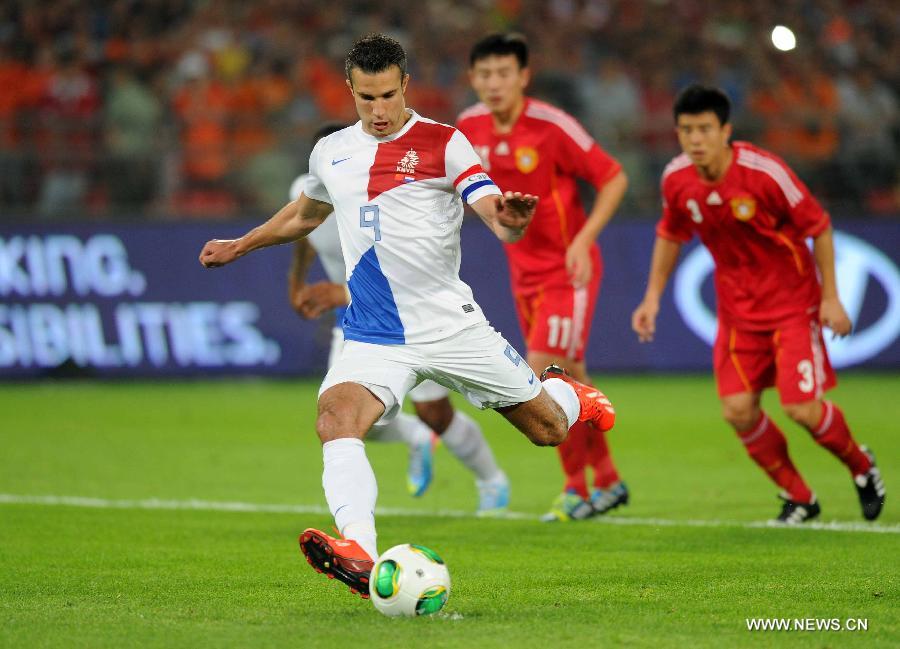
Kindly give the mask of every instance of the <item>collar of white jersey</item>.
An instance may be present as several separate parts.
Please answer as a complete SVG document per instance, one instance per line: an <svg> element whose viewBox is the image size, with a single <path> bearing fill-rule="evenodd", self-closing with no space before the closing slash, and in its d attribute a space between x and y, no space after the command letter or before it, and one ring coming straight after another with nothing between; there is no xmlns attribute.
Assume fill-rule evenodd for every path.
<svg viewBox="0 0 900 649"><path fill-rule="evenodd" d="M410 115L410 118L400 130L388 136L382 137L378 137L370 134L364 131L361 120L357 122L358 131L363 138L369 141L379 143L390 142L399 138L406 134L410 129L419 119L419 115L411 108L406 108L406 112Z"/></svg>

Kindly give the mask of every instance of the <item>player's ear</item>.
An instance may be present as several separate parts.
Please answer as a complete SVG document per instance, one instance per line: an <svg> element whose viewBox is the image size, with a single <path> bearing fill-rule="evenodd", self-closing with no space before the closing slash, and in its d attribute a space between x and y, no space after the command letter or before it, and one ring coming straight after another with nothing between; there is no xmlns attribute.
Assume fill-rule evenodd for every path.
<svg viewBox="0 0 900 649"><path fill-rule="evenodd" d="M526 67L521 69L520 74L520 83L523 90L527 87L530 82L531 75L530 68Z"/></svg>
<svg viewBox="0 0 900 649"><path fill-rule="evenodd" d="M726 142L730 141L732 135L733 129L731 122L729 120L722 128L724 138Z"/></svg>
<svg viewBox="0 0 900 649"><path fill-rule="evenodd" d="M403 76L402 83L401 87L402 89L402 93L405 94L410 77L408 73Z"/></svg>

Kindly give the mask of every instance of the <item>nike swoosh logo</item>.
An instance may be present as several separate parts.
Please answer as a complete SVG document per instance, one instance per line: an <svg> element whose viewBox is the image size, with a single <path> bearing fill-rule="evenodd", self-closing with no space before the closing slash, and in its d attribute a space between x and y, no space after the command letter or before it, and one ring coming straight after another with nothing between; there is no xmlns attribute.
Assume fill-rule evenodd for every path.
<svg viewBox="0 0 900 649"><path fill-rule="evenodd" d="M530 384L528 385L532 385L535 379L535 376L533 372L528 382Z"/></svg>
<svg viewBox="0 0 900 649"><path fill-rule="evenodd" d="M331 162L332 166L336 165L344 161L348 160L353 156L350 156L345 158L337 160L332 160Z"/></svg>

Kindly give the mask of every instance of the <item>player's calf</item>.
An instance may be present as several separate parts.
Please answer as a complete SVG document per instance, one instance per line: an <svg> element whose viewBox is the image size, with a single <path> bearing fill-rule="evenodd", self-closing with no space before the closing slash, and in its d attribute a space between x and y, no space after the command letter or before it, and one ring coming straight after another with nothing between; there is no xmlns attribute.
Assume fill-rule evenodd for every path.
<svg viewBox="0 0 900 649"><path fill-rule="evenodd" d="M496 409L533 443L538 446L557 446L564 441L568 433L569 424L565 414L562 410L545 391L541 391L537 396L530 400L510 407Z"/></svg>

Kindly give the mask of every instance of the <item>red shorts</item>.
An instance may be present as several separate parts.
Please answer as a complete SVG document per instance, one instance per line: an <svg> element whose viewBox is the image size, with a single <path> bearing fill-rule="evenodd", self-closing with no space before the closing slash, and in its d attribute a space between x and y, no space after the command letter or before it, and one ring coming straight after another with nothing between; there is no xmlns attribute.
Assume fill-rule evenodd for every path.
<svg viewBox="0 0 900 649"><path fill-rule="evenodd" d="M564 359L579 361L583 360L601 283L601 273L596 273L588 286L577 289L570 285L542 285L526 288L514 287L513 292L518 317L528 351L545 353Z"/></svg>
<svg viewBox="0 0 900 649"><path fill-rule="evenodd" d="M768 387L776 386L783 404L799 403L821 398L824 392L837 384L836 376L826 353L821 326L816 317L803 318L787 322L777 329L766 331L751 331L737 328L721 321L714 346L714 369L720 397L743 392L759 392Z"/></svg>

